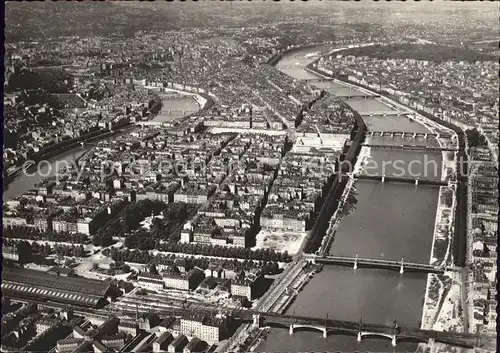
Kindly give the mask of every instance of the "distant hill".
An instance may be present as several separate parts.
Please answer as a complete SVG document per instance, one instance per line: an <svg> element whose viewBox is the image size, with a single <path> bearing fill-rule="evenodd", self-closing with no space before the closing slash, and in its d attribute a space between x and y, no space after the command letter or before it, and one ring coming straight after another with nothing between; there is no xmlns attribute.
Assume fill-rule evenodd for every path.
<svg viewBox="0 0 500 353"><path fill-rule="evenodd" d="M298 24L306 30L315 31L319 26L328 27L336 26L341 30L354 29L358 32L378 34L404 33L417 37L419 32L431 31L439 41L451 38L449 29L454 28L461 42L467 37L483 37L489 33L494 37L498 34L496 29L498 22L498 6L493 3L482 2L474 4L466 3L434 2L432 4L416 2L396 3L392 2L316 1L283 1L279 2L269 1L223 1L176 1L172 2L160 1L153 2L145 1L49 1L39 2L14 1L5 3L6 41L35 40L40 38L78 35L83 36L119 36L130 37L140 30L172 30L193 27L200 27L214 29L226 26L248 27L264 24L274 24L281 27L292 24Z"/></svg>
<svg viewBox="0 0 500 353"><path fill-rule="evenodd" d="M470 62L483 61L498 61L498 56L458 47L438 45L428 44L393 44L389 45L377 45L368 47L347 49L342 55L367 56L383 60L390 59L412 59L435 62L452 61L466 61Z"/></svg>
<svg viewBox="0 0 500 353"><path fill-rule="evenodd" d="M50 1L42 2L15 2L5 2L5 15L6 23L5 34L7 42L22 40L35 40L40 38L78 35L83 36L109 36L113 35L126 37L133 36L136 31L153 27L160 29L166 29L173 28L176 16L166 11L161 13L156 12L151 8L134 8L118 5L108 1L96 1L70 2L62 1L54 2Z"/></svg>

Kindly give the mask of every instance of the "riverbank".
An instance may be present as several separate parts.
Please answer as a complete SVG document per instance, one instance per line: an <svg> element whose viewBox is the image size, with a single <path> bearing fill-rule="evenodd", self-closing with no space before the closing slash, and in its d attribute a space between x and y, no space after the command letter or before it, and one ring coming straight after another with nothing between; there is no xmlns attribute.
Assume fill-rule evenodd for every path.
<svg viewBox="0 0 500 353"><path fill-rule="evenodd" d="M355 178L351 175L347 183L341 196L339 205L332 216L329 222L329 226L324 237L319 250L318 249L317 255L322 256L328 252L331 245L334 240L336 230L338 225L342 219L343 213L344 208L347 202L348 197L352 194L354 188ZM356 165L360 164L359 159L356 164Z"/></svg>
<svg viewBox="0 0 500 353"><path fill-rule="evenodd" d="M127 133L136 128L136 124L132 123L128 123L112 131L108 130L100 129L70 140L64 141L59 144L50 146L48 150L42 154L31 157L36 162L33 166L27 169L28 172L32 173L37 171L37 164L41 161L45 161L49 159L54 159L49 162L49 168L54 170L53 165L67 152L82 146L85 148L85 144L92 143L96 143L103 140L110 139L117 135ZM23 177L23 170L22 166L18 168L10 171L9 175L4 175L3 187L4 189L4 194L15 180L16 185L15 190L9 198L13 198L20 195L17 186L25 184L23 180L29 181L30 185L26 187L26 191L42 179L42 176L35 181L32 177L28 179ZM198 108L196 111L178 118L186 119L195 114L210 108L215 103L209 95L202 92L196 92L176 90L185 95L193 96ZM162 106L160 101L160 109L149 116L152 121L158 114ZM174 90L176 89L168 88L168 90ZM77 157L78 161L82 156ZM156 96L157 100L161 97ZM153 89L157 87L148 87Z"/></svg>
<svg viewBox="0 0 500 353"><path fill-rule="evenodd" d="M463 310L461 300L461 274L456 272L446 272L441 277L434 274L429 274L427 280L421 323L421 328L424 329L442 331L454 331L463 332L464 326L462 318L460 314ZM452 265L451 247L454 230L454 212L456 205L456 199L454 191L451 187L441 187L438 202L430 260L430 264L443 267Z"/></svg>
<svg viewBox="0 0 500 353"><path fill-rule="evenodd" d="M64 141L50 146L45 149L47 151L42 151L35 153L28 159L24 163L32 161L34 166L41 161L58 155L69 150L74 148L83 143L97 139L105 139L110 132L109 130L97 130L75 138ZM10 172L4 180L4 187L14 180L20 175L23 170L23 166L19 166L16 170Z"/></svg>
<svg viewBox="0 0 500 353"><path fill-rule="evenodd" d="M463 320L460 314L462 310L460 303L460 276L456 273L446 272L442 277L434 274L429 274L427 280L422 313L421 329L463 332ZM451 266L451 247L454 231L454 220L456 205L456 190L452 187L441 187L439 193L430 259L430 263L437 266ZM418 112L386 97L380 96L377 100L385 104L412 115L413 119L424 126L433 133L439 133L443 131L451 134L456 140L457 136L454 131L422 115ZM446 153L442 151L442 171L441 180L446 180L451 175L456 175L457 169L456 152L451 157ZM318 74L325 79L332 79L332 78L312 65L308 65L307 71ZM370 151L366 150L360 153L360 161L368 158ZM347 84L342 81L334 79L332 81L353 89L354 84ZM360 91L372 95L379 94L362 87L357 87ZM438 142L441 148L446 143L438 137ZM459 146L452 146L458 149ZM456 145L458 141L454 140Z"/></svg>
<svg viewBox="0 0 500 353"><path fill-rule="evenodd" d="M51 146L51 150L37 157L32 157L32 159L35 163L30 167L26 169L26 172L30 173L36 172L40 162L62 155L67 152L77 148L81 146L85 148L85 144L93 143L110 138L119 134L125 133L135 128L135 126L129 123L113 131L105 130L83 136L69 143L66 141L61 144ZM23 169L21 166L20 169L9 178L4 178L4 185L3 183L4 192L8 190L11 184L19 179L23 174Z"/></svg>

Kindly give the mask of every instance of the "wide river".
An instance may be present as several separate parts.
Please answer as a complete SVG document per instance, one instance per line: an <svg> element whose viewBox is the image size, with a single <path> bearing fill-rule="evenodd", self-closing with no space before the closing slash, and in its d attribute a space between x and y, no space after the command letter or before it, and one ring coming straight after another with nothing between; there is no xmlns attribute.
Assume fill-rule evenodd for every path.
<svg viewBox="0 0 500 353"><path fill-rule="evenodd" d="M386 183L364 180L355 182L354 194L356 202L350 213L341 220L329 253L344 256L356 256L374 258L411 261L423 263L429 263L438 197L438 187L395 183ZM299 294L287 311L298 315L335 318L356 321L361 318L365 322L391 325L395 319L403 326L420 326L427 275L411 273L400 274L392 271L369 269L359 269L355 271L351 268L338 266L325 266L322 272L315 275ZM306 351L352 351L391 352L416 351L416 342L398 342L397 347L392 347L390 340L378 338L364 338L359 344L354 336L336 335L323 338L319 332L302 331L289 335L288 329L272 328L268 337L256 350L265 352ZM286 54L277 65L278 69L298 79L313 81L309 82L338 96L348 96L365 95L360 92L332 82L314 82L315 76L303 69L314 57L304 57L309 53L318 52L317 48ZM365 117L369 130L380 131L428 132L427 128L396 113L385 117ZM421 160L423 153L418 153L372 149L369 157L379 166L384 162L400 159L405 165L414 160ZM352 98L344 100L362 115L375 111L389 111L393 109L373 98ZM436 179L441 176L441 154L431 153L425 157L437 165ZM377 144L401 144L386 138L374 137L370 140ZM417 141L410 139L402 143L436 146L436 141ZM389 165L385 175L393 174Z"/></svg>

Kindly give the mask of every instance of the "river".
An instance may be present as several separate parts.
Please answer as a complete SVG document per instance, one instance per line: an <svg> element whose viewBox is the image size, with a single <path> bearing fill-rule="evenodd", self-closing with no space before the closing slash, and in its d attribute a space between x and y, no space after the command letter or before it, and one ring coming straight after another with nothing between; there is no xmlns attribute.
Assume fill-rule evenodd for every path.
<svg viewBox="0 0 500 353"><path fill-rule="evenodd" d="M338 227L329 252L334 255L367 257L394 260L401 260L428 263L430 258L439 187L394 183L383 183L359 179L355 184L355 203L349 214L342 219ZM392 271L334 266L328 265L307 284L286 312L299 315L342 319L390 325L396 319L400 325L418 327L421 319L427 274L410 273L400 274ZM364 338L359 344L354 336L334 335L323 339L320 332L297 332L290 336L288 330L273 327L268 337L256 350L265 352L288 351L366 351L391 352L416 351L416 342L398 342L397 347L392 347L389 340L380 338ZM345 102L362 114L378 111L395 112L385 116L366 117L366 124L370 130L381 131L429 132L426 127L399 113L376 98L345 98ZM315 58L306 58L305 54L319 50L314 48L285 55L275 67L298 79L312 79L312 84L340 96L362 96L366 94L332 82L317 82L315 76L303 68ZM423 173L424 153L396 151L372 148L367 158L379 166L372 172L380 174L382 162L401 160L404 165L416 160L421 162L414 165L412 172ZM412 144L424 146L436 146L437 141L382 137L372 137L366 140L374 144ZM442 158L440 153L425 153L427 160L435 162L437 170L429 177L440 178ZM387 176L396 172L389 163L385 170Z"/></svg>
<svg viewBox="0 0 500 353"><path fill-rule="evenodd" d="M39 182L46 177L52 177L56 175L58 169L58 165L64 165L73 164L75 160L92 148L95 143L77 147L42 161L35 166L31 167L26 173L21 172L19 176L9 183L8 187L4 187L3 197L4 201L10 200L19 196L31 189ZM154 117L153 121L165 122L169 121L173 121L200 109L193 97L188 95L181 95L173 93L162 96L162 110ZM124 132L119 133L111 138L114 138L123 134L128 134L135 130L128 129Z"/></svg>
<svg viewBox="0 0 500 353"><path fill-rule="evenodd" d="M192 95L181 95L170 92L166 95L160 96L162 99L162 107L159 113L154 117L153 121L163 122L167 122L175 120L180 118L191 113L199 110L200 108L197 104Z"/></svg>

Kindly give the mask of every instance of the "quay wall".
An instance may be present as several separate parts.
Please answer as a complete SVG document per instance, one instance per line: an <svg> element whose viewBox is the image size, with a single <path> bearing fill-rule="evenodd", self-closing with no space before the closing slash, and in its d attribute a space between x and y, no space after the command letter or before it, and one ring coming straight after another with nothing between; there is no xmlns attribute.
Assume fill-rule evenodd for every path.
<svg viewBox="0 0 500 353"><path fill-rule="evenodd" d="M454 264L461 267L465 266L466 248L466 231L467 209L467 184L468 166L464 131L459 127L449 122L441 120L430 114L421 110L412 108L414 111L428 119L454 131L457 135L459 143L459 149L457 155L458 171L464 171L458 175L457 190L457 206L455 212L455 233L453 239L453 252ZM326 77L334 78L345 83L352 84L346 77L333 76L313 66L318 59L306 66L308 70ZM356 85L391 100L396 98L386 92L374 90L362 84L356 83Z"/></svg>
<svg viewBox="0 0 500 353"><path fill-rule="evenodd" d="M340 161L349 161L349 163L341 163L342 170L337 171L332 184L324 201L318 216L306 241L306 245L304 251L306 253L313 253L317 251L321 245L323 238L326 234L329 224L329 220L339 205L339 201L343 193L349 179L347 173L353 172L347 168L356 164L357 157L361 149L367 129L365 124L359 113L354 112L356 125L351 134L351 140L347 150L340 156Z"/></svg>

